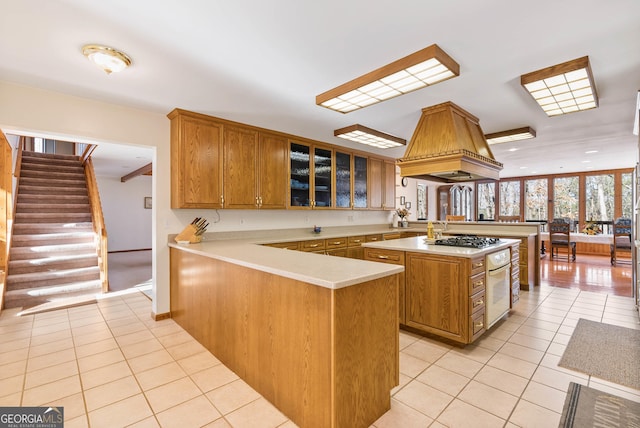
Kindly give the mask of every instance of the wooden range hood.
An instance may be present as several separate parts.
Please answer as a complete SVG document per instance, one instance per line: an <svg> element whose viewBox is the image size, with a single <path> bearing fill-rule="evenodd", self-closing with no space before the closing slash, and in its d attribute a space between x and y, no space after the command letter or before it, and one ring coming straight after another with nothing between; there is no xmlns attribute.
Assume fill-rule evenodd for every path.
<svg viewBox="0 0 640 428"><path fill-rule="evenodd" d="M404 176L443 182L460 182L487 179L499 180L499 172L503 167L502 163L495 160L481 129L477 118L450 101L422 109L422 114L403 158L398 159L396 163L400 168L400 176Z"/></svg>

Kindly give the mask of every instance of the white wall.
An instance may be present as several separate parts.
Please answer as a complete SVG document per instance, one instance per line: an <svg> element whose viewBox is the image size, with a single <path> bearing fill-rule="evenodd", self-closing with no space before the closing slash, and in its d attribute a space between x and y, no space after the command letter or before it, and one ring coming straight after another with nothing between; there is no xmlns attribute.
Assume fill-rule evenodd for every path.
<svg viewBox="0 0 640 428"><path fill-rule="evenodd" d="M121 183L120 177L106 177L96 176L98 185L108 238L108 252L147 249L152 248L152 209L144 209L144 198L152 196L152 177L142 175Z"/></svg>
<svg viewBox="0 0 640 428"><path fill-rule="evenodd" d="M315 224L322 226L334 226L354 224L382 224L391 222L393 217L389 212L375 211L356 211L268 210L170 210L170 124L165 112L153 112L115 105L56 92L0 81L0 129L8 133L46 137L83 143L108 143L154 147L152 191L154 209L152 210L153 298L152 309L154 313L164 313L170 311L168 235L178 233L195 217L206 217L211 223L210 232L222 231L311 227Z"/></svg>

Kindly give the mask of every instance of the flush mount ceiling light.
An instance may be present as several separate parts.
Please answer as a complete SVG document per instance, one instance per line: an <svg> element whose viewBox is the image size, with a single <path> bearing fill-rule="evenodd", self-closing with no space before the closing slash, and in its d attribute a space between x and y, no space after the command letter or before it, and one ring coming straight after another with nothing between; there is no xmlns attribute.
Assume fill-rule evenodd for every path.
<svg viewBox="0 0 640 428"><path fill-rule="evenodd" d="M334 136L375 147L380 148L391 148L406 145L406 140L357 124L342 128L334 131Z"/></svg>
<svg viewBox="0 0 640 428"><path fill-rule="evenodd" d="M316 104L339 112L346 113L443 81L459 75L459 64L435 44L407 56L316 96Z"/></svg>
<svg viewBox="0 0 640 428"><path fill-rule="evenodd" d="M85 45L82 49L82 53L91 61L106 72L107 74L111 74L113 72L119 72L131 65L131 60L125 53L109 47L98 45Z"/></svg>
<svg viewBox="0 0 640 428"><path fill-rule="evenodd" d="M488 144L495 144L516 141L528 139L535 138L536 134L535 130L530 127L525 127L511 130L488 134L485 135L485 140L486 138Z"/></svg>
<svg viewBox="0 0 640 428"><path fill-rule="evenodd" d="M588 56L580 58L522 75L521 83L541 107L548 116L555 116L573 112L591 109L598 107L598 99Z"/></svg>

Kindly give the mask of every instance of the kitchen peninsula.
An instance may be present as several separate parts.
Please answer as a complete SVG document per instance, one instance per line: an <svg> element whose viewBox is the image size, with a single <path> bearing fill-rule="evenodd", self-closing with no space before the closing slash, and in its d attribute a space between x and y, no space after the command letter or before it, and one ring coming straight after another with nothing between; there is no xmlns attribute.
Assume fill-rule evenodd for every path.
<svg viewBox="0 0 640 428"><path fill-rule="evenodd" d="M404 267L271 247L262 244L289 239L332 237L330 233L315 235L308 231L303 235L272 232L262 234L258 231L248 234L246 239L207 238L203 243L187 245L170 244L171 282L171 317L227 366L301 427L367 427L390 408L390 390L399 383L398 276Z"/></svg>

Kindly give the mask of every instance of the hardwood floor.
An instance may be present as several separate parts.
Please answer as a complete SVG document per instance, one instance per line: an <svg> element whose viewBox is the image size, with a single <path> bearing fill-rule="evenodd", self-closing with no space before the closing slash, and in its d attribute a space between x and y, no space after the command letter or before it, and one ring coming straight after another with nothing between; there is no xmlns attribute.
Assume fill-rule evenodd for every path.
<svg viewBox="0 0 640 428"><path fill-rule="evenodd" d="M541 261L541 284L564 288L575 288L585 291L606 293L619 296L633 297L631 264L628 260L626 263L620 262L615 266L611 265L609 256L582 255L578 254L575 262L567 262L566 257L557 257L551 260L548 253Z"/></svg>

